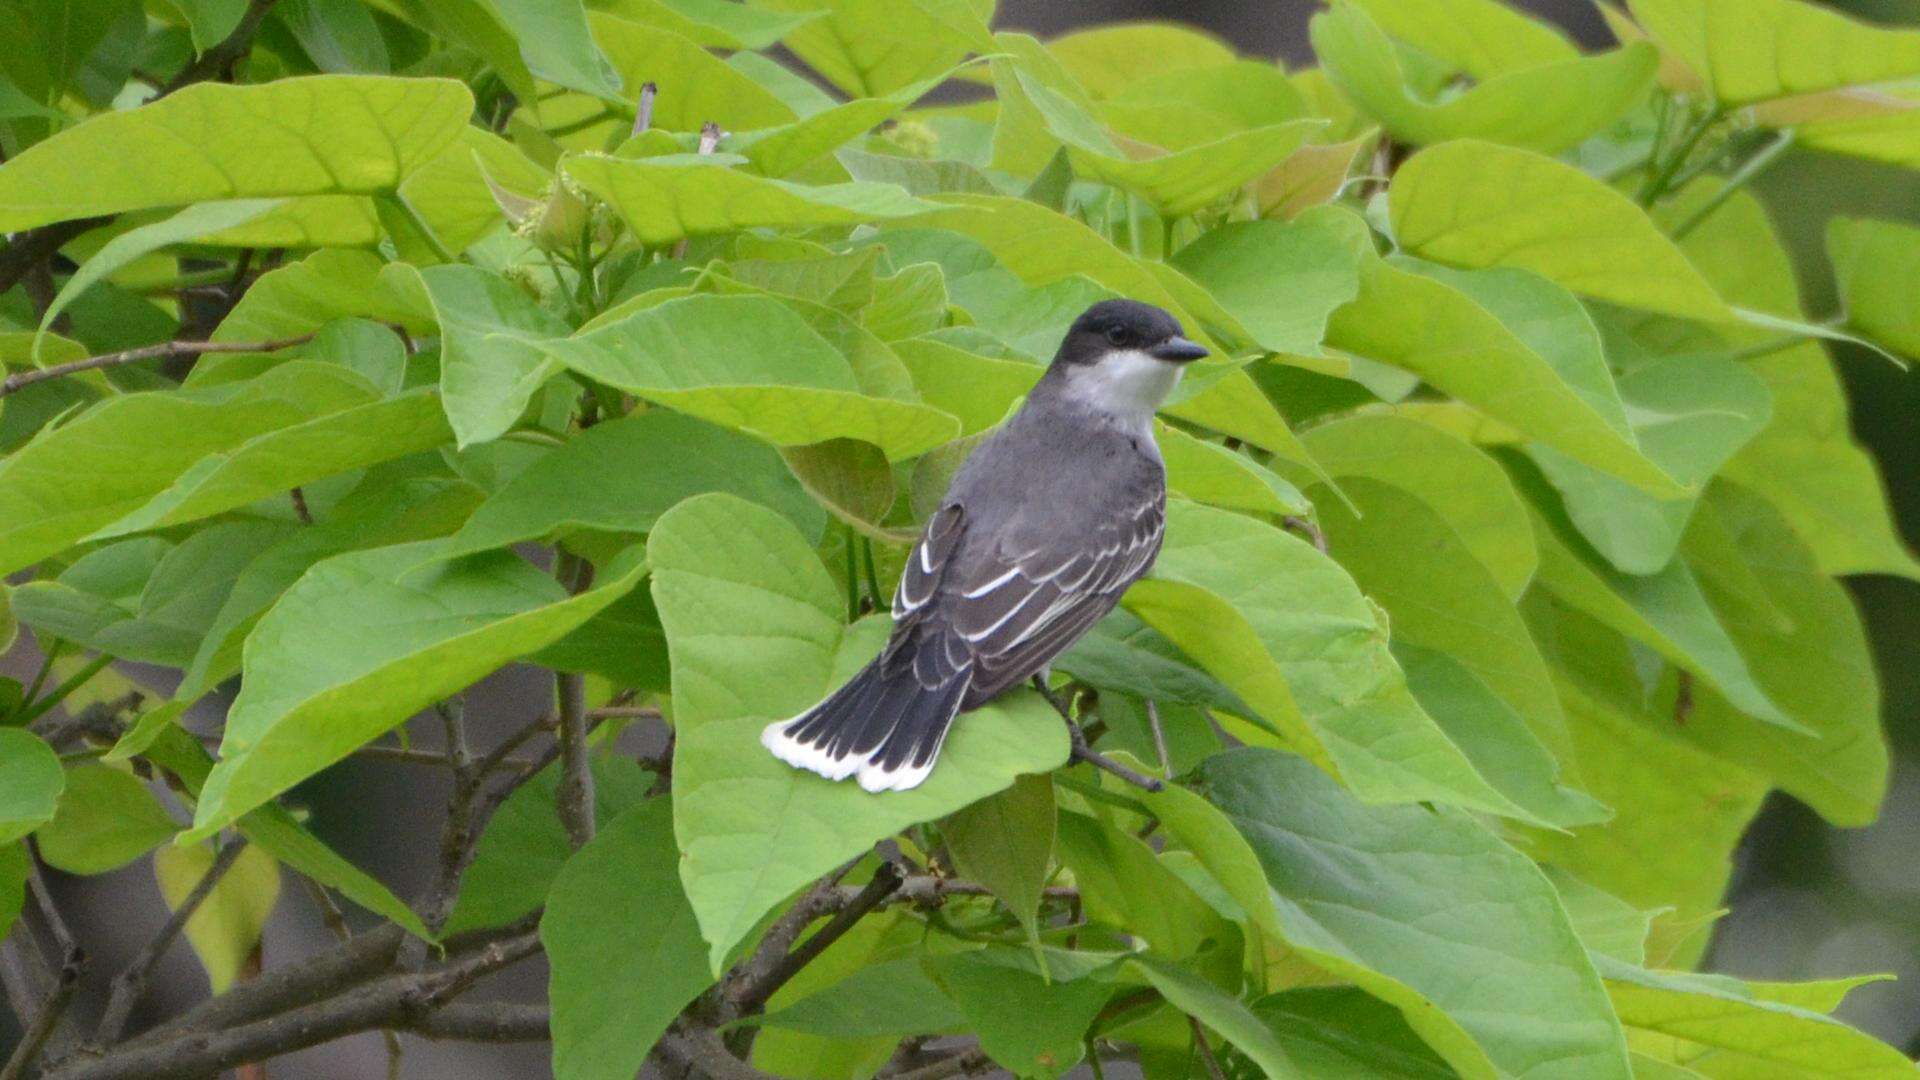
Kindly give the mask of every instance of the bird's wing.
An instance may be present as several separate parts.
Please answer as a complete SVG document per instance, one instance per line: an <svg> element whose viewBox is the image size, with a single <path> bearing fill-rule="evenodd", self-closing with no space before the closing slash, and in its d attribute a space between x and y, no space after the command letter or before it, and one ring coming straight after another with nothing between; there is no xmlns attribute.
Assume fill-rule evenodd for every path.
<svg viewBox="0 0 1920 1080"><path fill-rule="evenodd" d="M1093 530L1044 539L1037 547L1010 550L1006 542L997 543L980 558L973 551L939 583L940 613L976 665L969 700L979 703L1037 672L1111 610L1125 589L1146 572L1158 551L1164 533L1164 496L1158 491L1141 494L1137 504L1123 507Z"/></svg>

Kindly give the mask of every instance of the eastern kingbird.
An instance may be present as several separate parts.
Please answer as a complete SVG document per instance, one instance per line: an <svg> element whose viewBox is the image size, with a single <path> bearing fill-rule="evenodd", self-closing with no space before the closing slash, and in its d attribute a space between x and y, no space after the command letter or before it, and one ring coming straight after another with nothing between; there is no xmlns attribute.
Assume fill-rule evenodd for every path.
<svg viewBox="0 0 1920 1080"><path fill-rule="evenodd" d="M1155 411L1176 385L1186 364L1207 354L1165 310L1125 299L1093 305L1073 323L1048 369L1015 415L981 444L962 467L910 556L893 600L891 638L879 657L809 711L765 727L760 741L782 761L837 781L855 775L868 791L908 790L927 778L954 718L1042 671L1114 607L1125 590L1148 570L1162 545L1165 515L1165 471L1151 429Z"/></svg>

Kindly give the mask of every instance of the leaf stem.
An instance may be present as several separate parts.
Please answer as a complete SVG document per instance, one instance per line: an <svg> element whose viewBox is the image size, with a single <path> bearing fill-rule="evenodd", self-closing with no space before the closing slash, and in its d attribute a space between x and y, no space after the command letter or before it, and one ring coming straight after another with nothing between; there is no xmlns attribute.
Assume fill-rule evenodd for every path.
<svg viewBox="0 0 1920 1080"><path fill-rule="evenodd" d="M873 549L873 540L862 534L860 541L864 566L865 579L870 599L875 611L881 610L886 606L882 602L881 590L877 580L877 572Z"/></svg>
<svg viewBox="0 0 1920 1080"><path fill-rule="evenodd" d="M1682 239L1719 209L1730 198L1773 164L1791 147L1795 140L1795 133L1790 129L1779 132L1777 137L1742 164L1709 199L1671 230L1670 236L1676 240Z"/></svg>
<svg viewBox="0 0 1920 1080"><path fill-rule="evenodd" d="M149 359L166 359L216 353L273 352L305 343L315 336L310 333L275 340L251 342L173 341L90 357L44 368L13 373L0 380L0 397L4 397L32 384L81 372L118 366Z"/></svg>
<svg viewBox="0 0 1920 1080"><path fill-rule="evenodd" d="M86 683L112 662L113 656L102 653L73 675L64 681L45 697L28 704L15 720L18 725L28 725L59 704L67 697Z"/></svg>
<svg viewBox="0 0 1920 1080"><path fill-rule="evenodd" d="M437 235L419 211L403 196L394 190L379 197L398 210L407 221L419 234L433 252L443 263L459 263L459 257L452 252Z"/></svg>
<svg viewBox="0 0 1920 1080"><path fill-rule="evenodd" d="M1650 175L1637 200L1644 207L1650 208L1669 190L1675 177L1707 134L1726 114L1725 107L1717 104L1686 132L1673 154Z"/></svg>

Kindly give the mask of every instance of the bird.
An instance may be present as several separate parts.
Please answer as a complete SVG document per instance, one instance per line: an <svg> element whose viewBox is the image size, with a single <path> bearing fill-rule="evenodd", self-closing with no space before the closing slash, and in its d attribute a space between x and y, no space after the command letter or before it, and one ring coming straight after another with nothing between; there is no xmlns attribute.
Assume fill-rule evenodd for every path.
<svg viewBox="0 0 1920 1080"><path fill-rule="evenodd" d="M892 601L893 628L883 650L852 678L803 713L765 726L760 741L779 760L839 782L853 776L869 793L912 789L928 778L957 716L1048 670L1049 665L1113 609L1126 589L1150 569L1164 540L1166 473L1153 432L1153 418L1190 363L1208 354L1168 311L1125 298L1092 305L1071 324L1049 366L1016 413L982 441L956 474L908 557Z"/></svg>

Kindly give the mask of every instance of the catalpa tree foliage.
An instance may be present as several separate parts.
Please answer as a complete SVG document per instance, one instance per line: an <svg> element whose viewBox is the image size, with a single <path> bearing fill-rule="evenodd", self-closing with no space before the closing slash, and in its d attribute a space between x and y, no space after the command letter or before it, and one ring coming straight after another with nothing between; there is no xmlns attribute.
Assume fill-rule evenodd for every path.
<svg viewBox="0 0 1920 1080"><path fill-rule="evenodd" d="M1829 1017L1857 980L1781 985L1698 974L1737 843L1767 793L1780 788L1838 827L1872 821L1889 771L1868 644L1841 577L1920 572L1893 532L1875 464L1852 439L1829 341L1920 354L1920 230L1842 217L1826 238L1845 316L1811 322L1754 176L1800 147L1920 168L1920 33L1868 26L1799 0L1634 0L1606 11L1621 44L1593 54L1495 0L1336 0L1311 23L1318 66L1294 72L1177 25L1104 25L1047 41L992 28L992 0L93 0L0 2L0 639L31 638L29 677L0 687L0 955L18 1032L0 1076L195 1078L367 1030L460 1040L551 1040L555 1076L612 1080L654 1065L702 1077L1045 1076L1125 1058L1153 1077L1783 1078L1911 1076L1904 1057ZM1162 306L1207 348L1156 426L1172 495L1159 563L1051 675L1101 754L1168 783L1151 792L1070 760L1069 732L1038 693L1023 688L963 717L924 786L877 796L784 766L757 742L875 654L908 545L971 447L1023 399L1075 314L1114 295ZM436 772L437 859L405 897L322 842L330 823L288 792L362 755ZM150 861L171 920L124 968L91 965L47 881ZM513 663L550 673L552 705L469 734L472 684ZM343 940L315 956L254 950L278 899L305 889ZM150 1006L154 964L191 947L214 995L175 1016ZM492 1001L476 981L540 955L552 972L542 1003Z"/></svg>

